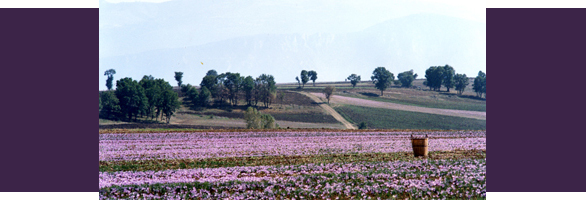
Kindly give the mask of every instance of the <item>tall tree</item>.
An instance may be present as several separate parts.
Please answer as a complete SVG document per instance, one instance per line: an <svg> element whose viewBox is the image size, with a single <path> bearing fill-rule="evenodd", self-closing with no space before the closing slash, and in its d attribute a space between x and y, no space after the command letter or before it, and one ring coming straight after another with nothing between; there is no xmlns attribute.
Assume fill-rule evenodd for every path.
<svg viewBox="0 0 586 200"><path fill-rule="evenodd" d="M213 70L208 70L208 73L207 71L206 76L217 76L218 75L217 71L212 69Z"/></svg>
<svg viewBox="0 0 586 200"><path fill-rule="evenodd" d="M155 111L157 104L158 101L160 101L162 89L160 83L154 80L156 79L152 76L147 76L145 75L139 82L139 83L144 90L146 98L148 103L146 106L145 114L152 119L154 117Z"/></svg>
<svg viewBox="0 0 586 200"><path fill-rule="evenodd" d="M335 91L335 87L333 86L327 86L323 91L323 92L325 96L328 101L328 105L332 96Z"/></svg>
<svg viewBox="0 0 586 200"><path fill-rule="evenodd" d="M303 86L302 88L304 88L304 86L309 80L308 72L306 70L302 70L300 76L301 74L301 79Z"/></svg>
<svg viewBox="0 0 586 200"><path fill-rule="evenodd" d="M383 91L390 87L395 78L393 74L384 67L378 67L373 71L373 76L372 74L371 79L375 85L375 88L379 89L381 92L381 96L383 96Z"/></svg>
<svg viewBox="0 0 586 200"><path fill-rule="evenodd" d="M462 95L466 87L469 83L469 80L466 74L456 74L454 78L455 86L455 88L458 93L458 95Z"/></svg>
<svg viewBox="0 0 586 200"><path fill-rule="evenodd" d="M415 72L412 70L408 71L406 71L399 74L398 73L398 78L400 82L402 87L411 87L413 82L417 76L418 75L413 73Z"/></svg>
<svg viewBox="0 0 586 200"><path fill-rule="evenodd" d="M316 72L313 70L312 70L308 72L308 75L313 82L313 86L315 87L315 81L317 78L317 72Z"/></svg>
<svg viewBox="0 0 586 200"><path fill-rule="evenodd" d="M217 82L216 76L212 75L207 75L205 76L204 76L200 84L200 88L207 87L205 88L211 89L209 88L214 88L216 86ZM213 93L212 95L214 95Z"/></svg>
<svg viewBox="0 0 586 200"><path fill-rule="evenodd" d="M455 71L452 66L446 65L443 68L443 75L442 84L447 88L447 92L451 91L450 90L450 88L454 88L455 84L454 78L455 74Z"/></svg>
<svg viewBox="0 0 586 200"><path fill-rule="evenodd" d="M123 116L127 116L130 121L134 115L136 121L137 116L145 111L148 103L147 97L145 96L144 89L139 85L137 81L127 77L119 80L116 83L116 88L115 93L118 99L119 99L121 111Z"/></svg>
<svg viewBox="0 0 586 200"><path fill-rule="evenodd" d="M351 74L347 79L348 80L350 80L353 87L354 89L355 87L356 86L359 81L360 83L361 78L360 76L355 74Z"/></svg>
<svg viewBox="0 0 586 200"><path fill-rule="evenodd" d="M462 94L468 85L468 77L466 77L466 74L456 74L456 76L454 76L454 80L456 88L456 91L458 91L458 95L462 95Z"/></svg>
<svg viewBox="0 0 586 200"><path fill-rule="evenodd" d="M194 87L188 84L188 88L186 92L187 99L191 101L192 105L192 107L196 107L200 105L199 100L199 94L198 90Z"/></svg>
<svg viewBox="0 0 586 200"><path fill-rule="evenodd" d="M241 87L242 87L243 77L241 77L239 73L232 73L228 72L225 74L227 74L226 78L224 81L224 86L228 89L229 93L229 98L230 102L234 105L237 105L238 101L238 94Z"/></svg>
<svg viewBox="0 0 586 200"><path fill-rule="evenodd" d="M212 92L212 96L214 99L219 101L220 105L223 105L225 99L229 99L230 93L228 89L224 84L225 81L228 75L228 73L223 73L216 76L216 80L217 82L212 89L210 89L211 94Z"/></svg>
<svg viewBox="0 0 586 200"><path fill-rule="evenodd" d="M265 107L269 107L272 102L272 100L276 98L276 84L272 75L262 74L256 79L256 84L257 88L258 88L260 101L262 101L263 102Z"/></svg>
<svg viewBox="0 0 586 200"><path fill-rule="evenodd" d="M167 123L170 123L171 116L173 115L176 110L177 109L178 109L180 104L178 100L178 96L177 93L172 90L166 90L161 93L162 98L162 102L163 106L162 109L162 113L164 114Z"/></svg>
<svg viewBox="0 0 586 200"><path fill-rule="evenodd" d="M441 87L443 80L444 68L440 66L432 66L426 70L426 81L423 83L427 86L430 87L430 90L439 91Z"/></svg>
<svg viewBox="0 0 586 200"><path fill-rule="evenodd" d="M182 84L182 82L183 72L175 72L175 76L174 77L178 84L179 89L180 88Z"/></svg>
<svg viewBox="0 0 586 200"><path fill-rule="evenodd" d="M160 88L161 94L158 101L156 103L156 116L160 116L162 121L165 114L165 110L169 105L166 104L170 102L171 101L164 101L165 96L161 95L166 91L170 91L174 93L171 84L163 79L155 79L156 85Z"/></svg>
<svg viewBox="0 0 586 200"><path fill-rule="evenodd" d="M486 75L484 72L480 71L479 72L473 83L473 88L476 93L478 97L482 97L483 92L484 93L486 99Z"/></svg>
<svg viewBox="0 0 586 200"><path fill-rule="evenodd" d="M212 95L210 91L207 87L203 86L205 87L201 87L201 91L198 97L199 97L199 104L203 107L205 107L209 106L212 100Z"/></svg>
<svg viewBox="0 0 586 200"><path fill-rule="evenodd" d="M105 71L104 75L107 76L107 80L105 81L107 81L106 85L109 91L110 90L111 90L113 86L113 75L117 73L116 72L114 69L110 69L106 71Z"/></svg>
<svg viewBox="0 0 586 200"><path fill-rule="evenodd" d="M242 83L242 90L243 90L245 94L245 98L248 106L252 105L253 91L255 88L254 78L250 77L252 76L247 76Z"/></svg>
<svg viewBox="0 0 586 200"><path fill-rule="evenodd" d="M300 80L298 76L297 75L295 79L298 81L298 88L301 88L301 84Z"/></svg>
<svg viewBox="0 0 586 200"><path fill-rule="evenodd" d="M220 95L222 88L219 84L224 84L219 81L218 73L214 70L209 70L203 78L200 84L200 89L204 87L208 89L212 96L210 97L215 98L220 98Z"/></svg>

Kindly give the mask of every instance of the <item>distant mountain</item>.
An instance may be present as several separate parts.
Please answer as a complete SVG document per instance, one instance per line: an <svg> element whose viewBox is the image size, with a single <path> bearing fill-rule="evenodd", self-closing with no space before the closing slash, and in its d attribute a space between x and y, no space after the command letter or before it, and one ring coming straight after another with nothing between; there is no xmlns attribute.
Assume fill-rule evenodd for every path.
<svg viewBox="0 0 586 200"><path fill-rule="evenodd" d="M455 68L457 73L466 73L469 77L486 68L486 29L484 23L472 22L457 18L432 14L419 14L391 20L369 27L361 31L349 33L313 34L262 34L235 38L204 44L144 52L127 55L100 58L100 73L113 67L118 71L116 79L129 75L137 79L145 75L166 74L161 77L175 85L172 71L184 71L184 83L198 84L207 70L214 69L221 73L228 71L256 77L262 73L273 74L278 82L295 82L295 78L302 69L318 71L318 81L341 81L353 72L361 75L363 80L369 80L375 67L384 66L397 76L398 73L412 69L422 77L429 66L450 64ZM100 85L105 82L105 77L100 76ZM152 27L153 31L159 27Z"/></svg>
<svg viewBox="0 0 586 200"><path fill-rule="evenodd" d="M364 15L365 11L357 10L353 3L342 2L334 3L326 1L290 1L252 0L242 1L222 0L204 1L182 0L174 0L162 3L135 2L129 3L108 3L101 0L99 9L100 43L100 57L124 55L163 48L176 48L197 45L239 37L270 33L275 34L300 33L310 34L319 32L342 33L358 31L390 17L383 15L375 19L371 19L377 16ZM358 16L368 21L373 24L365 24L355 20ZM394 4L398 7L405 3L398 2Z"/></svg>

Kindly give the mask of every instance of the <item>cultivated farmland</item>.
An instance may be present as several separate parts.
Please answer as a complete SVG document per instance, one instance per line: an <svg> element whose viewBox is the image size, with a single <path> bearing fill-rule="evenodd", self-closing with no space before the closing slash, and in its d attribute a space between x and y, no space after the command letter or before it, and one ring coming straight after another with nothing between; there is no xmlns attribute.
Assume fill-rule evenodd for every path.
<svg viewBox="0 0 586 200"><path fill-rule="evenodd" d="M99 138L99 159L100 163L99 184L101 199L129 198L134 199L203 199L207 198L248 199L301 199L349 199L382 198L386 199L425 198L484 198L486 190L486 131L439 131L417 132L393 131L335 131L331 130L317 131L282 131L274 131L190 132L148 133L100 133ZM411 144L409 138L411 134L429 137L429 158L414 158L411 153Z"/></svg>

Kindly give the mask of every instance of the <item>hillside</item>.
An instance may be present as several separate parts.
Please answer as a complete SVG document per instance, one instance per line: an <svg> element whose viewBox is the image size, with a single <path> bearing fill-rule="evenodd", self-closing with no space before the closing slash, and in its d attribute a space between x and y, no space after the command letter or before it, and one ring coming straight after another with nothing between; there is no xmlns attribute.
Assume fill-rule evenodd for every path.
<svg viewBox="0 0 586 200"><path fill-rule="evenodd" d="M443 87L441 92L430 91L422 85L423 80L419 79L414 82L415 88L402 88L393 86L385 91L383 96L379 96L380 91L374 88L371 81L362 81L356 88L352 88L348 82L317 82L315 87L309 82L304 89L297 89L297 83L289 83L277 84L279 93L283 92L285 96L283 100L277 99L269 108L257 107L261 112L270 114L274 117L281 128L316 128L345 129L344 123L350 122L351 126L358 127L359 123L363 122L367 123L369 128L382 129L486 129L486 100L474 96L471 83L467 88L463 96L457 96L453 90L448 94ZM238 106L220 105L214 105L204 109L190 107L190 101L181 97L182 106L171 119L171 124L167 124L149 121L135 122L117 122L100 119L100 129L129 128L213 129L238 129L246 127L244 120L244 111L247 107L242 96ZM334 86L338 88L328 106L324 105L326 101L321 92L325 86ZM343 119L338 119L334 116L339 116Z"/></svg>

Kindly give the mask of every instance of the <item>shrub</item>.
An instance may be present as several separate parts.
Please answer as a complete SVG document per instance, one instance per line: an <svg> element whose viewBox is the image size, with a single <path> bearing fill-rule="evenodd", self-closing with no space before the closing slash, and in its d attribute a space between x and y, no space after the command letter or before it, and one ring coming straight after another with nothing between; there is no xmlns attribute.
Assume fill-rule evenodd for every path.
<svg viewBox="0 0 586 200"><path fill-rule="evenodd" d="M278 127L279 126L275 123L275 119L269 114L263 114L255 109L256 108L249 107L248 108L245 113L244 116L246 123L248 129L273 129Z"/></svg>
<svg viewBox="0 0 586 200"><path fill-rule="evenodd" d="M367 124L364 122L362 122L360 123L358 128L361 129L367 129Z"/></svg>

